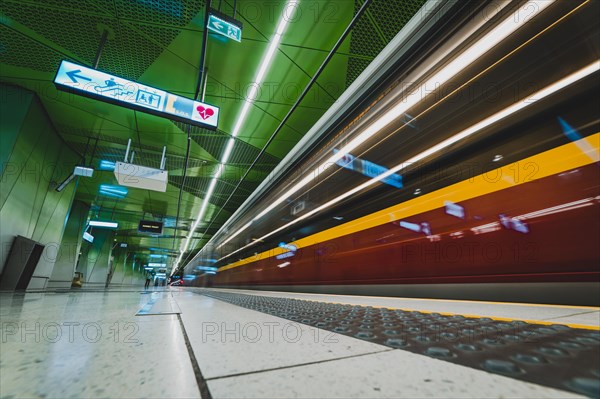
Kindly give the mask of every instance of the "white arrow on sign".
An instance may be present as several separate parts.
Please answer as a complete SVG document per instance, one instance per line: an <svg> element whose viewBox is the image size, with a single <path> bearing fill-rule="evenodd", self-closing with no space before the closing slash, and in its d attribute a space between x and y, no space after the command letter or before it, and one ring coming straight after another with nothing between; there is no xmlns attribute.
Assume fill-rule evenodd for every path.
<svg viewBox="0 0 600 399"><path fill-rule="evenodd" d="M218 29L222 29L223 27L220 22L216 21L212 21L213 25Z"/></svg>

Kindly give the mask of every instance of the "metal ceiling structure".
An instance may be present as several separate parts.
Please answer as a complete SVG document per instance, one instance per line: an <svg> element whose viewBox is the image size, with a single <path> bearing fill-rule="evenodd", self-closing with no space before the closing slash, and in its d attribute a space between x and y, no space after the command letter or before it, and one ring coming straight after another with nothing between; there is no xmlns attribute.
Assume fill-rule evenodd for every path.
<svg viewBox="0 0 600 399"><path fill-rule="evenodd" d="M203 0L83 0L72 2L57 0L3 0L0 6L0 81L36 91L60 136L96 170L93 179L79 179L76 198L90 205L94 217L117 220L120 224L116 239L128 243L130 250L142 254L151 252L151 248L171 251L174 260L187 236L191 237L185 259L200 249L383 48L421 7L425 0L372 0L326 67L261 156L261 151L364 2L360 0L301 0L291 8L285 1L259 0L213 0L212 7L227 15L234 16L244 24L241 44L209 32L206 57L207 76L204 101L221 108L218 129L213 131L56 90L52 82L61 59L92 67L104 30L109 32L97 69L189 98L193 98L198 79L205 8ZM168 188L165 193L131 188L124 199L99 195L99 184L117 184L113 172L99 170L100 161L122 161L130 138L137 164L159 169L163 146L167 147ZM190 232L245 102L250 102L249 110L236 137L231 155L221 170L205 213L194 231ZM262 83L253 82L282 16L290 19ZM136 231L140 219L162 221L166 224L162 236L150 236ZM185 169L188 130L191 138L188 164ZM250 165L256 161L255 166L246 174Z"/></svg>

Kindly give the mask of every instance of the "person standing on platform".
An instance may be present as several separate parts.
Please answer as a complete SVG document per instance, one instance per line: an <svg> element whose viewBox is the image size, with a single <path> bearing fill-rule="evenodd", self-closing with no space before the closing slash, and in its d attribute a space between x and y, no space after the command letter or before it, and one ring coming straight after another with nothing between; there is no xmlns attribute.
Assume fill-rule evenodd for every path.
<svg viewBox="0 0 600 399"><path fill-rule="evenodd" d="M147 273L146 276L145 286L145 290L148 290L151 280L151 277L149 273Z"/></svg>

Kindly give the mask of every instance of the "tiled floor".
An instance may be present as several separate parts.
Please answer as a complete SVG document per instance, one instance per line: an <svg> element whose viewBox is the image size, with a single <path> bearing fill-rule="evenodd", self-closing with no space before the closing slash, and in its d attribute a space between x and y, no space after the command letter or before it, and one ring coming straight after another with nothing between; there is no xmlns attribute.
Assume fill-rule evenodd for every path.
<svg viewBox="0 0 600 399"><path fill-rule="evenodd" d="M5 398L85 398L200 397L201 388L206 386L213 398L357 397L366 398L432 397L572 397L571 393L528 383L329 332L239 307L180 288L143 294L139 291L8 294L0 294L0 318L2 330L0 358L0 397ZM425 306L425 310L440 311L441 303L407 301L412 307ZM457 303L449 305L453 312L476 313L467 302L459 311ZM547 309L540 313L545 318L575 316L567 312L552 314ZM368 301L372 299L329 297L329 301ZM510 318L512 307L496 312ZM187 339L197 365L196 370L186 343ZM314 296L312 300L328 300ZM522 308L513 314L522 315Z"/></svg>
<svg viewBox="0 0 600 399"><path fill-rule="evenodd" d="M1 347L0 358L0 397L5 398L81 398L86 397L105 398L128 397L163 398L200 397L177 315L169 315L136 317L135 313L151 296L133 292L118 292L34 293L23 295L0 294Z"/></svg>

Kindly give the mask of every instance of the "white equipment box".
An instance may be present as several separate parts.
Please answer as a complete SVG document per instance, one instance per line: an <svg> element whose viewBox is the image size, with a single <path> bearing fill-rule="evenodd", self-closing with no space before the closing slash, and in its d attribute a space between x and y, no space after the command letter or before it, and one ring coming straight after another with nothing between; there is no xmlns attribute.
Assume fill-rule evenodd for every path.
<svg viewBox="0 0 600 399"><path fill-rule="evenodd" d="M146 167L129 163L121 162L116 162L114 173L118 181L119 185L156 191L165 192L167 187L168 179L168 171Z"/></svg>

